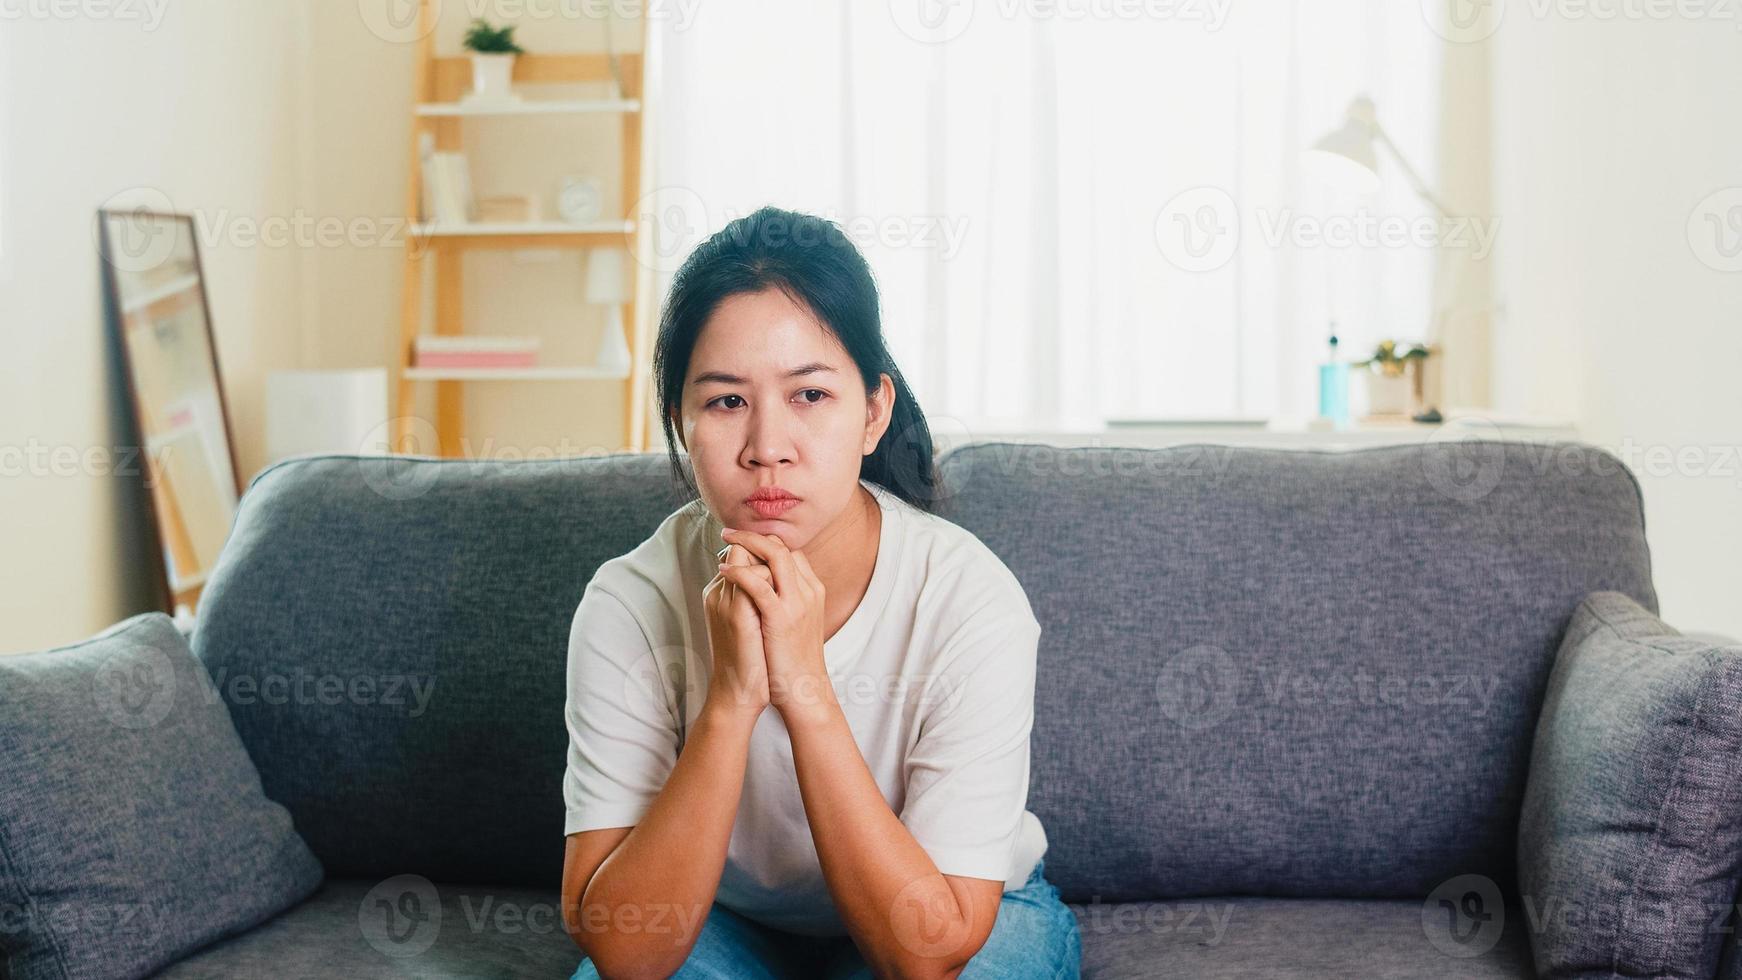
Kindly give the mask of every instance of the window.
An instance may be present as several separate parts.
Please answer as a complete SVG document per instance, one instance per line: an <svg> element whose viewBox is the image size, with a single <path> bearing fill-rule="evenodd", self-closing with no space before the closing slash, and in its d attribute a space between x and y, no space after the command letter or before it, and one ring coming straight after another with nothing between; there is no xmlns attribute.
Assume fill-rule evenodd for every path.
<svg viewBox="0 0 1742 980"><path fill-rule="evenodd" d="M1096 427L1106 418L1312 414L1316 364L1334 319L1349 352L1387 337L1422 339L1429 329L1436 252L1430 243L1379 244L1376 226L1419 227L1432 216L1385 160L1383 188L1365 197L1322 184L1301 168L1302 150L1339 124L1352 97L1368 93L1401 149L1434 184L1441 44L1416 5L1374 0L1308 7L1300 3L959 0L820 4L810 0L725 0L655 24L654 194L683 201L687 219L656 230L693 236L680 247L661 245L677 259L703 235L767 202L840 219L870 259L883 294L885 333L921 404L971 431Z"/></svg>

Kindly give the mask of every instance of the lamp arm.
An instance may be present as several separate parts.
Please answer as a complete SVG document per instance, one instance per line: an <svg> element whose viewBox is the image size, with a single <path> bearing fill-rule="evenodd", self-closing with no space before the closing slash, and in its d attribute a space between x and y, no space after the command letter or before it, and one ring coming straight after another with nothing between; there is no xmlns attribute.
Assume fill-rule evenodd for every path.
<svg viewBox="0 0 1742 980"><path fill-rule="evenodd" d="M1453 217L1451 213L1430 190L1380 124L1375 119L1372 124L1372 131L1376 140L1386 148L1405 174L1416 193L1426 201L1444 218Z"/></svg>

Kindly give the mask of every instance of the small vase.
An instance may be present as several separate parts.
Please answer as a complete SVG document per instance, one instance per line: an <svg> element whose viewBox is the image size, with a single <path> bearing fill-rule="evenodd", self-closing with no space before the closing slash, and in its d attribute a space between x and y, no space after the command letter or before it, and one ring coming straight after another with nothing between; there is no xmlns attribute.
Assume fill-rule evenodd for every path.
<svg viewBox="0 0 1742 980"><path fill-rule="evenodd" d="M518 98L512 90L512 76L516 55L512 53L480 53L474 52L471 56L473 68L473 86L468 98L474 101L511 101Z"/></svg>
<svg viewBox="0 0 1742 980"><path fill-rule="evenodd" d="M1390 376L1380 372L1369 372L1366 377L1368 400L1367 410L1370 415L1391 416L1408 414L1410 410L1411 382L1407 375Z"/></svg>

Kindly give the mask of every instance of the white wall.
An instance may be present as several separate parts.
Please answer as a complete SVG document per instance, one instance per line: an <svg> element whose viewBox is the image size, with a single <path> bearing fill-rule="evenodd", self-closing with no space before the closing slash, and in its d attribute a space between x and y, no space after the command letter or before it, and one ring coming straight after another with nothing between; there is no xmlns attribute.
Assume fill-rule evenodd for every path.
<svg viewBox="0 0 1742 980"><path fill-rule="evenodd" d="M126 442L121 388L106 364L93 212L114 194L155 191L199 217L217 338L244 480L264 466L264 375L277 367L361 367L386 363L397 335L398 249L349 243L303 248L242 244L238 228L297 217L388 220L403 210L412 45L381 38L351 2L146 1L118 7L145 17L0 18L0 389L0 463L24 469L0 478L0 652L72 641L149 606L137 477L115 478L93 452ZM1497 411L1573 418L1586 438L1623 452L1641 474L1662 609L1678 627L1742 634L1733 558L1742 548L1742 437L1742 276L1703 265L1688 238L1688 221L1707 194L1742 184L1742 128L1734 124L1734 94L1742 89L1735 25L1725 22L1537 19L1538 4L1512 3L1485 53L1492 66L1494 211L1503 221L1494 263L1494 291L1507 308L1494 324L1492 393ZM558 386L520 396L479 390L468 407L475 432L501 448L582 447L617 437L620 393ZM597 340L597 313L575 303L578 272L480 255L467 277L502 276L510 290L470 298L480 331L539 329L569 350L589 354ZM613 135L550 146L555 161L520 161L508 140L479 160L487 179L531 181L617 159ZM520 35L530 48L567 47L566 25L532 23ZM451 4L440 33L442 50L454 50L465 6ZM62 467L54 451L98 462Z"/></svg>
<svg viewBox="0 0 1742 980"><path fill-rule="evenodd" d="M225 215L255 218L289 214L296 202L302 14L297 4L224 0L153 1L102 8L126 13L96 16L62 4L9 4L0 25L0 103L7 105L0 146L0 443L0 632L0 651L16 651L72 641L153 604L141 569L150 567L138 476L115 476L107 452L128 442L120 380L107 368L94 214L112 195L166 197L174 208L216 223ZM298 253L288 248L248 247L201 233L210 298L243 478L262 465L264 372L299 361Z"/></svg>
<svg viewBox="0 0 1742 980"><path fill-rule="evenodd" d="M1709 236L1717 230L1698 209L1710 193L1742 186L1742 127L1737 124L1737 94L1742 91L1742 34L1731 20L1534 17L1536 4L1512 3L1494 36L1495 208L1503 223L1495 256L1497 293L1507 308L1495 326L1493 392L1498 410L1572 417L1586 440L1617 450L1641 477L1656 584L1665 618L1684 631L1715 630L1742 638L1742 598L1736 568L1742 545L1742 293L1742 272L1724 272L1702 261L1689 232L1690 219ZM1731 221L1729 243L1742 248L1742 190L1716 216ZM1622 11L1621 4L1590 4L1584 9Z"/></svg>

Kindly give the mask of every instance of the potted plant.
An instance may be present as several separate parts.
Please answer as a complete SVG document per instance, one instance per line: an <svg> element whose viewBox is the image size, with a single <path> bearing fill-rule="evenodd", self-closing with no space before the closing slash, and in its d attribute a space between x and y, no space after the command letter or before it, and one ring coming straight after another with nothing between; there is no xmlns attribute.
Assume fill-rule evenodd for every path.
<svg viewBox="0 0 1742 980"><path fill-rule="evenodd" d="M504 100L517 97L510 90L515 57L525 52L513 39L514 26L493 27L482 18L475 18L464 37L464 46L472 53L473 77L472 99Z"/></svg>

